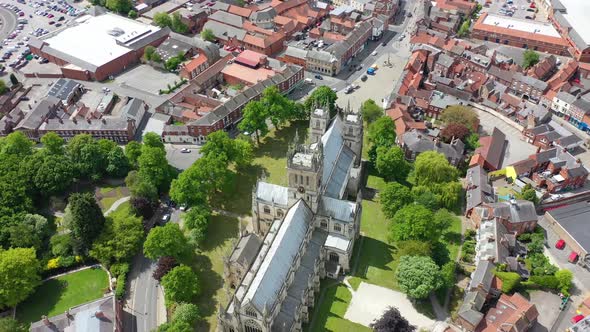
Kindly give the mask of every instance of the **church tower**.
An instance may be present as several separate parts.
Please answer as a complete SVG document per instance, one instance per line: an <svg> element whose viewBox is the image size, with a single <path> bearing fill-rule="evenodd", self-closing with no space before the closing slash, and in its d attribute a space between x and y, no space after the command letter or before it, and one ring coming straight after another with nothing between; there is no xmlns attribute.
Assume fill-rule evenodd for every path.
<svg viewBox="0 0 590 332"><path fill-rule="evenodd" d="M297 144L289 148L287 159L288 191L289 199L289 206L292 206L298 199L304 199L315 214L318 208L321 184L321 179L323 168L323 147L320 140L316 147L312 148Z"/></svg>
<svg viewBox="0 0 590 332"><path fill-rule="evenodd" d="M310 119L310 143L316 143L322 136L326 131L329 125L330 121L329 108L327 107L322 108L316 107L316 109L311 112Z"/></svg>
<svg viewBox="0 0 590 332"><path fill-rule="evenodd" d="M359 168L362 156L363 136L363 121L361 113L359 112L356 113L351 111L349 103L346 108L342 113L343 127L343 137L346 145L354 152L356 156L354 166Z"/></svg>

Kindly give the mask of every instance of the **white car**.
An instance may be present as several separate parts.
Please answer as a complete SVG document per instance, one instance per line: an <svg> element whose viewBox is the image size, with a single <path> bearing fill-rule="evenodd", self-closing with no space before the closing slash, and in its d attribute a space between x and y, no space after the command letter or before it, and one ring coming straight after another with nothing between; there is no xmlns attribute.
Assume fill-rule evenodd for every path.
<svg viewBox="0 0 590 332"><path fill-rule="evenodd" d="M181 151L181 153L190 153L191 151L191 149L186 148L182 148Z"/></svg>
<svg viewBox="0 0 590 332"><path fill-rule="evenodd" d="M378 54L377 51L373 51L372 54L372 56L376 56Z"/></svg>
<svg viewBox="0 0 590 332"><path fill-rule="evenodd" d="M170 214L164 214L162 217L162 222L164 223L168 222L170 218Z"/></svg>

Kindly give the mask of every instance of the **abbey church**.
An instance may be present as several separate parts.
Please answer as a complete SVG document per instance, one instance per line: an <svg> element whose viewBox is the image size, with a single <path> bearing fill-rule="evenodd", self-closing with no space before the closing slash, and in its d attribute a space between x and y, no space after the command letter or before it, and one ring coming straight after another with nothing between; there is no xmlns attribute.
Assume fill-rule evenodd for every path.
<svg viewBox="0 0 590 332"><path fill-rule="evenodd" d="M225 308L220 308L218 330L226 332L240 332L301 331L303 323L308 321L321 280L326 277L335 278L350 271L354 244L359 235L362 208L360 203L361 163L363 136L363 125L361 115L346 109L330 119L329 108L319 108L312 112L310 119L310 144L303 145L296 143L289 147L287 162L288 187L259 181L254 189L252 201L253 233L240 232L241 237L229 257L225 259L224 281L236 291Z"/></svg>

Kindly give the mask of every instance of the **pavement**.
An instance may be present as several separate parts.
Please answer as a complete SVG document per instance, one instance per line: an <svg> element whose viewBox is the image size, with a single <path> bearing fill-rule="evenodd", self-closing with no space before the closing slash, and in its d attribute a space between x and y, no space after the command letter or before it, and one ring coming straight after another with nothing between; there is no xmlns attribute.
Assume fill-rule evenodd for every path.
<svg viewBox="0 0 590 332"><path fill-rule="evenodd" d="M558 295L544 291L534 291L530 293L530 301L535 304L539 313L537 324L533 325L532 332L546 332L550 331L554 323L558 318L558 317L561 312L559 309L561 303L561 299Z"/></svg>
<svg viewBox="0 0 590 332"><path fill-rule="evenodd" d="M129 196L125 196L127 197L123 197L114 202L110 208L106 211L104 213L105 216L116 210L119 206L125 202L129 201L131 197Z"/></svg>
<svg viewBox="0 0 590 332"><path fill-rule="evenodd" d="M184 170L190 167L195 161L199 159L202 155L200 151L201 146L197 145L166 144L165 143L166 157L170 165L180 170ZM183 153L180 151L184 148L191 149L191 153Z"/></svg>
<svg viewBox="0 0 590 332"><path fill-rule="evenodd" d="M357 290L353 292L352 299L345 314L344 318L350 321L358 323L368 327L373 321L381 317L384 312L390 307L397 307L402 315L413 325L418 326L417 330L422 329L430 330L435 323L435 321L418 312L405 294L383 287L361 282Z"/></svg>
<svg viewBox="0 0 590 332"><path fill-rule="evenodd" d="M170 72L156 69L149 65L144 64L140 64L118 75L115 80L115 83L121 86L125 86L149 93L157 96L159 89L165 90L168 85L173 85L180 80L179 76Z"/></svg>
<svg viewBox="0 0 590 332"><path fill-rule="evenodd" d="M482 110L474 109L478 114L482 131L481 136L490 135L495 127L501 130L505 135L508 142L506 148L502 165L504 167L525 159L536 152L537 148L521 139L521 132L510 124L491 114Z"/></svg>

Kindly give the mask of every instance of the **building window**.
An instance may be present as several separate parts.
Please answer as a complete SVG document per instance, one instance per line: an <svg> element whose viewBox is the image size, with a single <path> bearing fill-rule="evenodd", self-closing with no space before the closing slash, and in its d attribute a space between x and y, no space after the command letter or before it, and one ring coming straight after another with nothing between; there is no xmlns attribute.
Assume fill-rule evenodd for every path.
<svg viewBox="0 0 590 332"><path fill-rule="evenodd" d="M262 330L255 321L249 320L245 322L245 332L262 332Z"/></svg>
<svg viewBox="0 0 590 332"><path fill-rule="evenodd" d="M323 220L321 220L320 225L320 226L322 229L326 229L328 228L328 224L327 221Z"/></svg>
<svg viewBox="0 0 590 332"><path fill-rule="evenodd" d="M306 176L306 185L309 186L309 176Z"/></svg>
<svg viewBox="0 0 590 332"><path fill-rule="evenodd" d="M278 217L282 217L283 215L283 211L280 209L277 210L277 215Z"/></svg>
<svg viewBox="0 0 590 332"><path fill-rule="evenodd" d="M333 227L334 229L334 231L339 232L341 232L341 228L342 229L340 224L336 223L335 223Z"/></svg>
<svg viewBox="0 0 590 332"><path fill-rule="evenodd" d="M265 214L270 214L271 212L270 207L268 206L264 206L264 207L263 209Z"/></svg>
<svg viewBox="0 0 590 332"><path fill-rule="evenodd" d="M245 310L246 315L253 317L257 317L257 313L253 310L250 308L249 308Z"/></svg>
<svg viewBox="0 0 590 332"><path fill-rule="evenodd" d="M303 177L304 176L300 175L300 183L303 184Z"/></svg>

